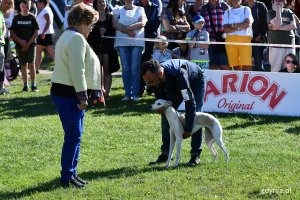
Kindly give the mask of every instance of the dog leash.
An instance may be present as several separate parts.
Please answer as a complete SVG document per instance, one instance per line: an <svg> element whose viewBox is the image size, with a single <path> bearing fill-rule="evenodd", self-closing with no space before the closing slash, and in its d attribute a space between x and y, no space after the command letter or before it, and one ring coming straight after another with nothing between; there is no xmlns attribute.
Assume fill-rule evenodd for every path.
<svg viewBox="0 0 300 200"><path fill-rule="evenodd" d="M178 114L177 110L175 110L177 116L183 127L185 127L183 121L182 122L179 116L179 112Z"/></svg>

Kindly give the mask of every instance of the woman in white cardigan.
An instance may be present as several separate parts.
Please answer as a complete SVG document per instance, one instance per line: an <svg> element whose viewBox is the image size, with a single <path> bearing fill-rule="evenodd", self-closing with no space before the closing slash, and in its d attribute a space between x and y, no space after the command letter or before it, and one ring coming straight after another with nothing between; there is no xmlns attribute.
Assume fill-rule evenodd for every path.
<svg viewBox="0 0 300 200"><path fill-rule="evenodd" d="M77 176L77 166L79 158L80 144L82 136L83 130L84 113L88 105L88 101L87 89L92 89L92 95L96 98L100 98L101 82L100 62L97 56L87 43L86 38L99 18L98 13L91 7L81 3L71 8L68 18L69 27L61 36L57 42L55 50L55 65L52 77L51 97L57 109L64 131L64 142L62 150L61 163L62 169L60 182L62 187L66 188L72 185L76 187L84 187L88 182Z"/></svg>

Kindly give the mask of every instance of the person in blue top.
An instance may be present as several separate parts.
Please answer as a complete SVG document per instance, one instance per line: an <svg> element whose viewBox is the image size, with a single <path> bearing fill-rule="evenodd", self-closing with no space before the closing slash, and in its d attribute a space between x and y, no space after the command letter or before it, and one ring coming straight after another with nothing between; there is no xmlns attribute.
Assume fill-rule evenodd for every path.
<svg viewBox="0 0 300 200"><path fill-rule="evenodd" d="M190 137L195 116L195 112L202 111L206 83L202 69L195 63L181 59L170 59L170 60L160 63L156 61L152 60L143 63L141 71L143 77L148 87L151 87L157 99L163 99L171 101L175 109L177 109L183 100L185 103L186 127L184 128L183 139ZM163 163L167 161L170 143L169 126L166 116L162 115L162 140L161 153L156 161L148 163L151 165ZM202 144L202 131L201 129L192 135L191 146L191 158L187 165L194 166L200 164L200 156L202 149L201 142Z"/></svg>

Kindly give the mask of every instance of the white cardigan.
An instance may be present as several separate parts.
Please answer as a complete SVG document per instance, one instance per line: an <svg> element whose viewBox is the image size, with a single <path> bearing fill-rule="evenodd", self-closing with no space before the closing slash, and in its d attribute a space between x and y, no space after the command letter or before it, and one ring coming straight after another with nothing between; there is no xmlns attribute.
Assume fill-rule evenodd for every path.
<svg viewBox="0 0 300 200"><path fill-rule="evenodd" d="M66 30L57 41L55 49L55 62L54 71L52 77L52 82L71 86L74 86L76 92L80 92L85 91L88 89L97 90L101 90L101 76L100 63L98 58L87 42L83 35L77 32L70 30Z"/></svg>

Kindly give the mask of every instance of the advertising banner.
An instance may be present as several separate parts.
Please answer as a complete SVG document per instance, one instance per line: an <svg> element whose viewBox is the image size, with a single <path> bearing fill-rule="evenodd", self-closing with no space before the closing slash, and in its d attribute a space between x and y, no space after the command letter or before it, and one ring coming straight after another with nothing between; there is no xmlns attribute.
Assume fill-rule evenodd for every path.
<svg viewBox="0 0 300 200"><path fill-rule="evenodd" d="M290 116L300 116L300 74L268 72L257 72L235 71L205 70L205 74L207 83L203 109L204 112L240 113ZM184 110L184 103L182 103L178 110Z"/></svg>

